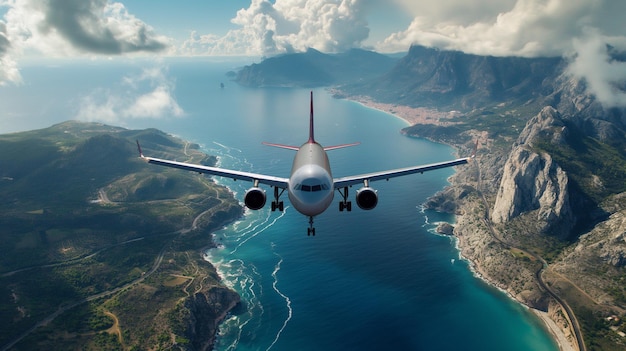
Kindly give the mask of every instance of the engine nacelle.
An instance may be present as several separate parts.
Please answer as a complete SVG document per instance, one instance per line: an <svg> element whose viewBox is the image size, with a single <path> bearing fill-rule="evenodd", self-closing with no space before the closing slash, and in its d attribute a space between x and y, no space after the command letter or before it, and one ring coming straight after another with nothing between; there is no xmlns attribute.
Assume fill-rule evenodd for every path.
<svg viewBox="0 0 626 351"><path fill-rule="evenodd" d="M266 193L264 190L257 187L252 187L246 191L244 198L244 202L247 207L252 210L258 210L264 207L266 200Z"/></svg>
<svg viewBox="0 0 626 351"><path fill-rule="evenodd" d="M376 207L378 200L377 191L369 187L364 187L356 191L356 200L357 204L361 209L366 210L370 210Z"/></svg>

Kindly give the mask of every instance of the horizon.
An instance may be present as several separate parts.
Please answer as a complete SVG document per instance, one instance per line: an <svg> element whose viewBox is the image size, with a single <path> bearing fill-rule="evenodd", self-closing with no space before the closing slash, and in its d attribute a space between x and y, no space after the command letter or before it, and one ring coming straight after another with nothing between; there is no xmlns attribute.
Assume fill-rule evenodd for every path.
<svg viewBox="0 0 626 351"><path fill-rule="evenodd" d="M583 0L574 4L540 0L508 0L494 4L489 0L447 0L431 4L419 4L406 0L245 0L213 3L200 1L156 4L145 0L112 1L108 0L0 0L0 99L28 90L35 105L45 98L36 94L33 83L23 76L25 68L77 59L93 61L94 73L103 62L122 60L144 63L143 73L116 78L132 87L141 84L150 86L152 91L133 92L134 101L125 103L130 107L151 102L153 107L132 118L176 118L185 113L177 102L175 78L168 73L167 60L189 57L252 63L280 54L302 52L309 48L331 54L357 48L385 54L405 54L414 45L478 55L532 57L565 57L569 64L567 73L586 82L589 90L615 107L626 107L626 92L620 88L626 81L626 63L612 60L607 44L618 50L626 51L626 34L622 31L621 14L626 12L626 3L613 0L597 4L591 0ZM119 102L122 98L94 83L78 97L64 97L69 105L94 100L94 92L107 92L111 103ZM16 106L0 119L3 125L12 123L10 116L28 117L28 108ZM120 105L102 112L122 119L126 116Z"/></svg>

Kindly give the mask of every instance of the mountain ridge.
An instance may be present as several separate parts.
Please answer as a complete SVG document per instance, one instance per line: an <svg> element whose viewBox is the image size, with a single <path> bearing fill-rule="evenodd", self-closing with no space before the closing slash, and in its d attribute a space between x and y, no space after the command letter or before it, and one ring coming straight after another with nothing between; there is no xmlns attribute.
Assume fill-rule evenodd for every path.
<svg viewBox="0 0 626 351"><path fill-rule="evenodd" d="M307 52L281 55L265 59L261 63L245 66L237 72L235 81L241 85L253 87L316 87L349 82L370 78L382 73L391 67L397 59L370 51L354 49L338 54L325 54L311 48Z"/></svg>

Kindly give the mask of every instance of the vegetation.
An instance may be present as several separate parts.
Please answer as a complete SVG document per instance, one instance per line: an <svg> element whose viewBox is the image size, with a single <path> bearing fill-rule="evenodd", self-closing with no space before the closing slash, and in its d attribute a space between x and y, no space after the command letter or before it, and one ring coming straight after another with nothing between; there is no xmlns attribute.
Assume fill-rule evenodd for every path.
<svg viewBox="0 0 626 351"><path fill-rule="evenodd" d="M0 136L0 238L0 297L0 346L16 341L17 349L70 349L103 350L141 349L150 345L165 347L190 341L182 320L174 321L157 315L185 309L183 302L194 281L203 281L204 285L194 287L199 292L219 284L215 270L198 254L198 249L212 245L208 232L239 216L242 210L227 190L200 175L148 166L138 158L134 139L141 139L145 153L208 164L216 160L197 151L197 145L190 145L156 130L133 131L96 124L66 122L46 129ZM198 229L191 230L193 220L208 209L214 209L211 215L200 218ZM18 337L43 321L52 322L34 329L22 339ZM181 283L170 284L174 276L183 276Z"/></svg>
<svg viewBox="0 0 626 351"><path fill-rule="evenodd" d="M568 125L567 143L558 145L546 140L539 140L533 145L540 150L549 153L554 159L568 174L575 182L583 193L598 203L610 195L626 191L626 151L624 141L611 145L584 135L574 125Z"/></svg>

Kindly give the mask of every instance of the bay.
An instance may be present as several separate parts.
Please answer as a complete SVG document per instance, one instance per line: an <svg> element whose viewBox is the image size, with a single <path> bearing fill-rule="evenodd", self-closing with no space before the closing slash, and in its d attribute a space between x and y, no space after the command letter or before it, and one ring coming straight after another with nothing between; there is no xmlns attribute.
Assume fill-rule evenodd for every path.
<svg viewBox="0 0 626 351"><path fill-rule="evenodd" d="M454 239L434 234L435 222L454 221L453 216L422 210L421 205L428 197L444 187L454 170L449 169L373 183L379 194L379 206L371 211L339 212L336 204L316 219L317 237L306 236L307 219L288 205L284 213L272 212L268 209L247 212L244 218L214 234L219 247L206 253L207 259L216 265L225 283L242 295L243 305L221 325L217 350L381 350L558 350L540 322L525 308L475 277L456 249ZM206 152L219 156L222 167L288 177L293 152L262 146L261 141L299 145L307 139L309 89L253 89L241 87L229 81L224 72L238 68L241 62L188 59L155 63L168 79L178 104L185 112L183 116L158 119L124 119L116 122L130 128L155 127L201 145ZM450 147L404 136L399 133L405 122L385 113L367 108L350 101L333 99L324 89L315 89L316 138L323 146L359 141L361 146L329 152L335 177L447 160L456 157ZM94 72L90 63L24 68L23 77L44 97L31 107L32 118L13 128L42 127L67 119L75 113L83 95L101 90L109 95L124 86L122 77L140 75L144 67L135 63L114 62ZM0 93L11 97L6 119L19 114L17 106L30 100L25 87ZM250 184L215 178L231 189L240 200ZM66 81L62 90L52 86L62 78Z"/></svg>

